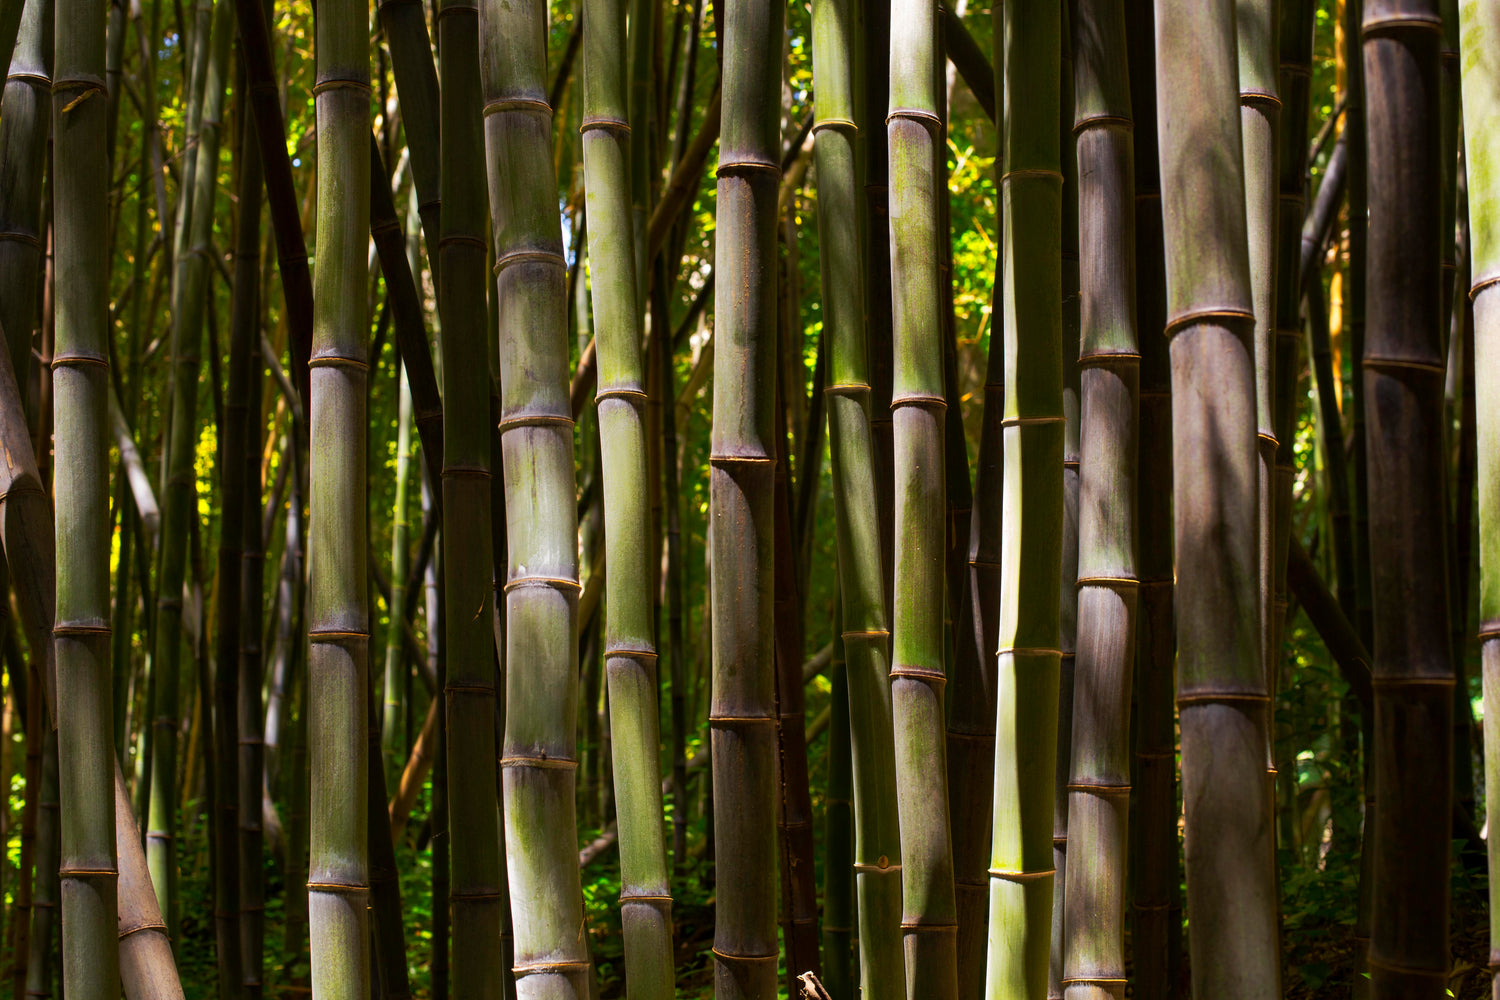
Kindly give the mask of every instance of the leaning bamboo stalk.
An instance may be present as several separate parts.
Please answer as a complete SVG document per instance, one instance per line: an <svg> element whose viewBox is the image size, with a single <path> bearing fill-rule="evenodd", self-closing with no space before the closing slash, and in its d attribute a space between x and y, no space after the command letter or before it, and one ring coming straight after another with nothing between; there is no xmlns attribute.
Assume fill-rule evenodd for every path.
<svg viewBox="0 0 1500 1000"><path fill-rule="evenodd" d="M365 997L370 991L369 880L367 813L367 667L369 638L366 483L367 392L366 253L368 231L370 100L367 9L355 0L322 0L316 22L317 82L315 86L318 156L317 244L320 256L313 294L313 338L310 371L310 572L308 615L308 700L311 771L308 889L312 989L324 997Z"/></svg>
<svg viewBox="0 0 1500 1000"><path fill-rule="evenodd" d="M506 901L495 774L495 687L490 503L489 374L485 308L486 273L484 153L480 108L474 98L480 86L479 9L469 0L443 0L437 33L442 58L441 121L441 185L445 198L440 224L438 286L444 406L441 499L447 521L457 529L443 532L442 583L450 608L466 609L447 617L444 637L447 660L445 698L447 755L455 764L447 772L451 865L450 907L453 919L452 989L458 997L498 995L504 974L497 945Z"/></svg>
<svg viewBox="0 0 1500 1000"><path fill-rule="evenodd" d="M43 179L51 120L49 100L53 58L53 3L49 0L28 0L0 102L0 171L8 183L0 184L0 293L0 331L4 331L13 369L21 386L29 385L32 333L37 324L37 282L41 259Z"/></svg>
<svg viewBox="0 0 1500 1000"><path fill-rule="evenodd" d="M115 762L113 791L119 868L119 898L118 931L121 983L126 1000L181 1000L184 996L166 927L154 893L142 846L141 833L132 812L122 770Z"/></svg>
<svg viewBox="0 0 1500 1000"><path fill-rule="evenodd" d="M1062 389L1060 100L1061 10L1040 0L1006 3L999 43L1004 45L1005 116L1000 177L1004 206L1003 333L1009 378L1005 386L1002 589L999 619L997 731L990 883L990 936L986 981L988 997L1036 997L1047 990L1054 864L1052 836L1060 662L1060 611L1064 422Z"/></svg>
<svg viewBox="0 0 1500 1000"><path fill-rule="evenodd" d="M1068 782L1068 868L1064 892L1064 996L1078 998L1122 995L1125 981L1126 850L1131 778L1130 727L1135 620L1139 595L1136 494L1140 352L1135 309L1135 200L1132 108L1127 63L1125 4L1116 0L1093 0L1075 6L1073 30L1075 68L1081 292L1081 463L1078 506L1078 643L1074 682L1070 776Z"/></svg>
<svg viewBox="0 0 1500 1000"><path fill-rule="evenodd" d="M938 112L938 38L935 6L909 0L894 0L890 20L890 90L887 123L892 301L895 530L892 651L890 672L902 872L902 925L907 997L957 997L957 921L945 762L944 681L946 537L944 383L938 235L944 123Z"/></svg>
<svg viewBox="0 0 1500 1000"><path fill-rule="evenodd" d="M866 284L860 237L868 233L861 209L866 162L863 136L871 134L869 106L862 102L860 18L849 0L817 0L812 9L813 70L816 83L814 129L823 310L830 369L827 404L842 628L848 690L849 729L854 739L855 887L858 899L859 981L869 1000L892 1000L902 995L905 981L900 933L901 849L895 794L896 780L889 680L889 647L871 414L870 351L865 320Z"/></svg>
<svg viewBox="0 0 1500 1000"><path fill-rule="evenodd" d="M1178 688L1186 830L1185 850L1194 996L1278 997L1279 952L1270 803L1265 763L1268 705L1260 623L1254 325L1242 166L1233 5L1227 0L1209 3L1156 0L1156 73L1172 386Z"/></svg>
<svg viewBox="0 0 1500 1000"><path fill-rule="evenodd" d="M652 522L648 505L647 379L641 350L642 330L638 297L636 213L631 204L632 154L649 146L650 131L634 134L630 126L624 48L626 4L621 0L588 0L583 11L583 159L587 196L588 245L598 368L597 413L607 531L605 538L606 608L604 661L613 744L612 760L621 857L621 918L625 940L627 992L644 1000L671 998L674 989L669 871L661 817L657 658L653 601L655 572ZM659 329L656 348L670 352Z"/></svg>
<svg viewBox="0 0 1500 1000"><path fill-rule="evenodd" d="M568 394L566 273L551 156L552 110L546 102L544 8L538 1L483 0L480 7L480 68L485 106L485 134L500 333L500 420L509 562L505 576L505 714L500 763L518 995L530 997L572 997L587 990L591 966L579 928L583 926L575 837L577 622L579 595L573 433Z"/></svg>
<svg viewBox="0 0 1500 1000"><path fill-rule="evenodd" d="M1373 780L1380 797L1372 828L1374 854L1369 972L1372 997L1442 997L1448 980L1449 824L1433 817L1448 817L1451 807L1453 666L1449 649L1443 403L1446 354L1441 325L1441 178L1438 93L1441 22L1436 1L1368 0L1362 26L1367 102L1369 207L1366 336L1361 361L1366 401L1369 537L1374 620L1374 697Z"/></svg>
<svg viewBox="0 0 1500 1000"><path fill-rule="evenodd" d="M105 10L103 0L61 0L56 6L56 59L52 101L55 126L54 233L58 286L69 291L56 299L52 381L55 426L56 592L55 649L61 817L60 871L63 937L63 972L69 996L78 1000L115 1000L121 994L117 935L117 888L109 620L109 476L107 415L109 299L105 226L109 177L102 157L107 111L103 80Z"/></svg>
<svg viewBox="0 0 1500 1000"><path fill-rule="evenodd" d="M1500 370L1500 221L1500 63L1500 8L1480 0L1464 0L1460 13L1465 150L1467 175L1474 347L1475 399L1479 464L1480 626L1484 707L1487 713L1500 713L1500 494L1500 400L1494 374ZM1485 785L1490 810L1500 803L1500 748L1493 739L1485 744ZM1500 965L1500 925L1491 925L1488 966L1493 973ZM1490 881L1490 906L1492 913L1500 903L1500 880ZM1488 848L1492 871L1500 864L1500 842L1491 841ZM1500 977L1496 977L1492 995L1500 999Z"/></svg>

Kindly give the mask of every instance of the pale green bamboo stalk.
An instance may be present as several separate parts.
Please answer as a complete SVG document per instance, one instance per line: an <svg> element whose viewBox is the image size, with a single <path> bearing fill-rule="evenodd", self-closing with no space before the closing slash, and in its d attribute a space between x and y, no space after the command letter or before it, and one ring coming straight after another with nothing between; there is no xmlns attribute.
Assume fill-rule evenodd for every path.
<svg viewBox="0 0 1500 1000"><path fill-rule="evenodd" d="M986 996L994 999L1044 996L1048 978L1053 880L1052 830L1060 659L1059 645L1064 423L1062 376L1059 127L1061 19L1057 6L1041 0L1014 0L1005 4L1003 37L1006 116L1002 139L1004 345L1008 362L1005 394L1005 462L997 731Z"/></svg>

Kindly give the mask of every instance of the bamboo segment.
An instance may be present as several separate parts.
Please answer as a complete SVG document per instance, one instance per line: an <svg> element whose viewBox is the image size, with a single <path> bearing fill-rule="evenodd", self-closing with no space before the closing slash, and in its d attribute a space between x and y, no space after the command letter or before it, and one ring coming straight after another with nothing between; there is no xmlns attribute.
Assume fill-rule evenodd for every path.
<svg viewBox="0 0 1500 1000"><path fill-rule="evenodd" d="M1500 712L1500 494L1500 388L1495 380L1500 372L1500 223L1500 7L1480 0L1464 0L1460 13L1464 120L1474 325L1476 412L1479 464L1480 626L1485 713ZM1485 785L1488 803L1500 803L1500 745L1491 740L1485 744ZM1491 926L1488 964L1492 972L1500 967L1500 926ZM1500 904L1500 880L1490 880L1490 912ZM1492 870L1500 863L1500 841L1488 845ZM1494 995L1500 999L1500 977L1495 978Z"/></svg>
<svg viewBox="0 0 1500 1000"><path fill-rule="evenodd" d="M402 127L410 153L413 184L423 233L427 241L429 268L439 259L441 195L440 91L424 6L407 0L377 0L377 16L391 55L391 65L402 112Z"/></svg>
<svg viewBox="0 0 1500 1000"><path fill-rule="evenodd" d="M110 542L107 392L109 381L109 263L106 240L108 168L102 155L107 112L104 88L105 4L100 0L63 0L56 4L56 58L52 106L55 125L54 221L57 287L68 291L56 298L52 383L55 427L56 615L54 626L61 822L60 879L63 973L70 999L115 1000L120 994L118 951L110 638Z"/></svg>
<svg viewBox="0 0 1500 1000"><path fill-rule="evenodd" d="M465 609L446 616L445 641L447 672L445 689L447 778L452 883L449 896L453 935L452 989L457 997L496 997L502 990L504 970L498 945L507 904L494 770L496 708L490 503L489 374L487 341L484 155L481 109L474 96L480 89L479 8L469 0L444 0L439 9L438 39L442 65L441 135L441 186L444 196L437 256L444 412L442 506L447 523L463 529L443 532L442 582L449 609Z"/></svg>
<svg viewBox="0 0 1500 1000"><path fill-rule="evenodd" d="M857 921L854 898L853 850L855 839L852 762L847 673L842 640L835 638L836 650L829 669L831 715L827 763L828 773L826 789L824 905L822 928L822 952L825 984L832 1000L852 1000L855 994L853 963L855 934L851 924Z"/></svg>
<svg viewBox="0 0 1500 1000"><path fill-rule="evenodd" d="M122 989L127 1000L180 1000L184 997L165 923L157 905L142 845L140 831L130 807L130 800L121 769L117 762L114 768L113 798L119 863L119 900L118 925L119 955Z"/></svg>
<svg viewBox="0 0 1500 1000"><path fill-rule="evenodd" d="M890 112L887 119L892 302L895 535L891 685L902 862L903 928L907 997L955 998L957 994L957 920L946 778L944 704L946 501L942 294L938 238L944 123L938 112L938 39L935 6L916 0L893 0L890 24Z"/></svg>
<svg viewBox="0 0 1500 1000"><path fill-rule="evenodd" d="M871 105L863 101L861 26L857 5L845 0L819 0L814 5L812 31L815 90L814 152L820 209L818 213L824 324L830 371L826 389L842 632L846 663L849 730L853 740L854 856L860 991L870 1000L892 1000L903 995L904 977L901 943L901 847L896 805L896 777L889 680L889 646L869 378L871 350L864 315L867 290L860 238L865 232L861 200ZM825 913L825 924L840 921Z"/></svg>
<svg viewBox="0 0 1500 1000"><path fill-rule="evenodd" d="M1368 327L1361 360L1367 408L1369 536L1374 617L1374 736L1371 748L1374 784L1381 798L1373 820L1374 857L1369 971L1373 998L1444 996L1448 972L1449 824L1433 818L1449 816L1451 803L1453 667L1449 649L1443 400L1446 359L1441 326L1440 189L1438 80L1441 21L1435 0L1369 0L1364 7L1363 36L1369 159Z"/></svg>
<svg viewBox="0 0 1500 1000"><path fill-rule="evenodd" d="M1194 996L1265 998L1280 996L1272 826L1265 762L1268 699L1262 662L1263 631L1260 618L1254 333L1236 72L1234 9L1229 0L1210 3L1156 0L1156 73L1172 383L1178 685L1186 830L1185 854Z"/></svg>
<svg viewBox="0 0 1500 1000"><path fill-rule="evenodd" d="M596 405L602 461L604 511L608 529L605 539L606 604L604 665L613 742L612 759L621 862L621 915L624 933L627 993L643 1000L669 1000L674 994L670 883L662 814L657 658L654 631L654 552L648 497L646 390L637 276L637 217L631 206L632 149L649 146L649 131L633 138L628 116L625 62L619 41L626 33L624 0L588 0L583 17L583 157L587 195L588 246L598 361Z"/></svg>
<svg viewBox="0 0 1500 1000"><path fill-rule="evenodd" d="M483 83L486 151L500 327L501 434L509 563L505 586L505 714L501 757L504 821L514 934L516 993L524 1000L583 997L591 978L582 917L575 819L578 573L573 433L569 399L566 276L552 165L552 110L546 102L544 5L536 0L484 0L480 8L480 70Z"/></svg>
<svg viewBox="0 0 1500 1000"><path fill-rule="evenodd" d="M53 56L53 5L51 0L30 0L26 4L0 106L0 174L6 181L0 184L0 292L0 332L4 330L13 370L21 387L29 386L32 332L37 324L37 284L42 248L42 191L50 122L50 92Z"/></svg>
<svg viewBox="0 0 1500 1000"><path fill-rule="evenodd" d="M1073 43L1077 89L1074 131L1077 136L1082 333L1081 352L1081 464L1078 506L1078 652L1073 686L1072 751L1068 793L1069 866L1065 883L1065 996L1071 1000L1124 996L1126 847L1131 786L1130 712L1138 590L1136 491L1140 354L1135 311L1135 202L1133 128L1124 4L1118 0L1089 0L1076 4Z"/></svg>
<svg viewBox="0 0 1500 1000"><path fill-rule="evenodd" d="M370 995L367 743L369 614L366 481L368 364L366 300L369 187L370 93L366 6L354 0L322 0L316 21L317 82L315 90L318 153L317 268L314 285L313 345L310 363L310 463L308 639L308 710L311 775L308 899L312 989L326 1000L354 1000Z"/></svg>
<svg viewBox="0 0 1500 1000"><path fill-rule="evenodd" d="M1002 131L1003 285L1005 387L1002 588L999 621L999 674L986 997L1017 998L1043 996L1048 981L1053 879L1052 832L1060 661L1060 611L1064 425L1062 386L1060 100L1061 16L1057 6L1040 0L1019 0L1005 5L1003 34L1006 121Z"/></svg>
<svg viewBox="0 0 1500 1000"><path fill-rule="evenodd" d="M1161 195L1157 138L1153 10L1151 4L1128 4L1127 23L1135 146L1137 322L1141 352L1138 430L1137 497L1139 590L1136 620L1135 831L1131 837L1133 902L1131 937L1137 995L1144 1000L1173 1000L1178 994L1182 920L1178 847L1173 669L1174 665L1172 515L1172 419L1168 343L1164 333L1167 315Z"/></svg>
<svg viewBox="0 0 1500 1000"><path fill-rule="evenodd" d="M780 83L779 46L765 43L781 37L785 11L775 0L730 0L724 6L723 120L717 181L714 394L710 454L712 642L713 679L710 714L714 798L713 825L718 891L714 937L715 993L719 1000L768 1000L776 996L777 963L775 691L773 635L773 480L776 449L774 419L776 334L776 199L780 176L778 122Z"/></svg>

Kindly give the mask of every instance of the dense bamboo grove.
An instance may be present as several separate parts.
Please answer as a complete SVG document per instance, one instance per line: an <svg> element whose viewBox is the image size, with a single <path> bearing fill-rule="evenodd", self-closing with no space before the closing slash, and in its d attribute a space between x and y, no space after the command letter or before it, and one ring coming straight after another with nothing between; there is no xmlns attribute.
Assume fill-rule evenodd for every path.
<svg viewBox="0 0 1500 1000"><path fill-rule="evenodd" d="M1488 809L1500 759L1483 726L1500 686L1500 16L1490 0L796 0L193 0L0 0L0 667L0 995L41 998L610 998L1047 1000L1500 997L1500 934L1490 923Z"/></svg>

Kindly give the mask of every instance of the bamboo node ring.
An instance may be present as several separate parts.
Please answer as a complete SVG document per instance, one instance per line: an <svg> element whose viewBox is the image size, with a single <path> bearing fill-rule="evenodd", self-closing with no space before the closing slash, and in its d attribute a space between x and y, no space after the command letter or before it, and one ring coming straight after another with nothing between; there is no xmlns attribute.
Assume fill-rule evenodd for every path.
<svg viewBox="0 0 1500 1000"><path fill-rule="evenodd" d="M1500 275L1494 275L1482 279L1473 283L1469 292L1469 297L1472 302L1479 293L1500 283Z"/></svg>
<svg viewBox="0 0 1500 1000"><path fill-rule="evenodd" d="M492 480L492 471L486 467L454 465L450 466L445 465L441 471L440 478L445 480L450 478L457 479L464 478L484 480Z"/></svg>
<svg viewBox="0 0 1500 1000"><path fill-rule="evenodd" d="M450 900L455 900L463 902L480 902L500 900L508 895L495 890L450 890Z"/></svg>
<svg viewBox="0 0 1500 1000"><path fill-rule="evenodd" d="M947 407L947 401L943 396L927 393L904 393L893 398L889 408L893 411L904 406L916 406L944 411Z"/></svg>
<svg viewBox="0 0 1500 1000"><path fill-rule="evenodd" d="M1133 589L1138 588L1140 581L1133 577L1089 576L1079 576L1076 581L1077 587L1094 586L1127 589Z"/></svg>
<svg viewBox="0 0 1500 1000"><path fill-rule="evenodd" d="M1210 691L1179 693L1175 701L1179 707L1199 704L1229 702L1243 702L1268 704L1271 700L1267 694L1248 691Z"/></svg>
<svg viewBox="0 0 1500 1000"><path fill-rule="evenodd" d="M1015 180L1022 180L1027 179L1056 181L1059 185L1064 181L1061 172L1045 168L1022 168L1006 172L1001 178L1002 184Z"/></svg>
<svg viewBox="0 0 1500 1000"><path fill-rule="evenodd" d="M611 399L622 399L637 404L648 402L647 393L639 388L622 388L600 389L595 395L594 400L596 404Z"/></svg>
<svg viewBox="0 0 1500 1000"><path fill-rule="evenodd" d="M475 684L458 684L449 682L445 686L445 694L467 694L485 696L493 698L496 693L493 685L488 686Z"/></svg>
<svg viewBox="0 0 1500 1000"><path fill-rule="evenodd" d="M716 169L715 177L760 173L780 178L782 171L779 163L770 163L754 160L733 160L727 161L721 160Z"/></svg>
<svg viewBox="0 0 1500 1000"><path fill-rule="evenodd" d="M867 396L872 392L871 387L866 383L835 383L823 386L825 395L854 397Z"/></svg>
<svg viewBox="0 0 1500 1000"><path fill-rule="evenodd" d="M310 630L307 633L309 643L323 643L334 644L347 641L369 640L370 636L368 632L330 629L324 630Z"/></svg>
<svg viewBox="0 0 1500 1000"><path fill-rule="evenodd" d="M755 955L733 955L725 953L714 947L711 952L716 958L730 963L739 962L743 963L758 962L775 962L780 960L780 953Z"/></svg>
<svg viewBox="0 0 1500 1000"><path fill-rule="evenodd" d="M1362 368L1380 371L1388 369L1397 370L1408 370L1446 375L1446 365L1415 359L1410 359L1367 355L1361 359Z"/></svg>
<svg viewBox="0 0 1500 1000"><path fill-rule="evenodd" d="M1065 655L1061 649L1045 647L1020 647L1016 646L1006 647L1001 646L997 651L997 656L1011 655L1058 656Z"/></svg>
<svg viewBox="0 0 1500 1000"><path fill-rule="evenodd" d="M0 231L0 241L6 241L22 243L34 248L40 249L40 242L38 238L32 234L16 231Z"/></svg>
<svg viewBox="0 0 1500 1000"><path fill-rule="evenodd" d="M1233 308L1212 308L1189 312L1169 318L1163 332L1169 339L1186 327L1214 320L1218 320L1226 324L1233 322L1254 323L1254 314L1248 310Z"/></svg>
<svg viewBox="0 0 1500 1000"><path fill-rule="evenodd" d="M579 764L576 760L563 757L535 756L510 754L500 758L498 764L504 768L532 768L546 770L575 770Z"/></svg>
<svg viewBox="0 0 1500 1000"><path fill-rule="evenodd" d="M832 117L815 121L810 131L815 134L821 130L826 129L845 131L852 135L858 134L859 130L858 126L854 121L843 118Z"/></svg>
<svg viewBox="0 0 1500 1000"><path fill-rule="evenodd" d="M366 95L372 94L373 89L369 81L352 78L334 77L318 81L312 89L312 93L315 97L329 91L340 90L352 90L359 91Z"/></svg>
<svg viewBox="0 0 1500 1000"><path fill-rule="evenodd" d="M1272 109L1277 109L1282 106L1282 102L1276 94L1263 91L1242 91L1239 96L1241 106L1253 106L1260 105Z"/></svg>
<svg viewBox="0 0 1500 1000"><path fill-rule="evenodd" d="M1102 796L1128 795L1132 789L1131 784L1120 785L1079 782L1069 782L1066 787L1067 791L1087 792Z"/></svg>
<svg viewBox="0 0 1500 1000"><path fill-rule="evenodd" d="M438 242L439 251L451 245L458 246L471 246L483 251L487 251L488 247L485 241L479 237L463 234L444 235Z"/></svg>
<svg viewBox="0 0 1500 1000"><path fill-rule="evenodd" d="M96 869L80 867L71 867L61 866L58 871L59 877L85 879L118 878L118 871L111 869Z"/></svg>
<svg viewBox="0 0 1500 1000"><path fill-rule="evenodd" d="M1077 362L1080 367L1099 366L1114 364L1139 364L1142 356L1137 352L1123 351L1119 352L1109 351L1098 351L1085 354L1081 354Z"/></svg>
<svg viewBox="0 0 1500 1000"><path fill-rule="evenodd" d="M1065 459L1062 464L1065 469L1069 468L1076 469L1081 468L1081 461L1077 459ZM993 565L999 565L997 562Z"/></svg>
<svg viewBox="0 0 1500 1000"><path fill-rule="evenodd" d="M1127 979L1120 977L1083 977L1065 977L1060 981L1064 984L1079 984L1104 986L1123 985L1127 983Z"/></svg>
<svg viewBox="0 0 1500 1000"><path fill-rule="evenodd" d="M947 680L946 674L942 670L938 669L898 665L891 668L888 675L892 680L906 678L921 681L933 686L945 684Z"/></svg>
<svg viewBox="0 0 1500 1000"><path fill-rule="evenodd" d="M7 83L11 81L31 83L50 89L52 82L50 78L42 74L21 71L9 74L6 78Z"/></svg>
<svg viewBox="0 0 1500 1000"><path fill-rule="evenodd" d="M736 464L753 465L774 465L777 460L773 457L766 456L748 455L710 454L709 459L711 465L732 465Z"/></svg>
<svg viewBox="0 0 1500 1000"><path fill-rule="evenodd" d="M369 363L364 359L334 354L322 354L309 359L306 366L310 369L327 367L334 368L345 368L360 371L369 371Z"/></svg>
<svg viewBox="0 0 1500 1000"><path fill-rule="evenodd" d="M1441 32L1442 22L1440 17L1416 15L1407 15L1398 17L1372 18L1364 20L1361 25L1362 38L1382 35L1397 34L1405 30L1427 30Z"/></svg>
<svg viewBox="0 0 1500 1000"><path fill-rule="evenodd" d="M0 491L0 505L12 497L21 497L29 495L44 496L43 490L33 482L22 482L7 490Z"/></svg>
<svg viewBox="0 0 1500 1000"><path fill-rule="evenodd" d="M958 929L957 923L933 923L903 920L901 926L903 931L945 933L957 933Z"/></svg>
<svg viewBox="0 0 1500 1000"><path fill-rule="evenodd" d="M1266 443L1274 447L1279 448L1279 440L1273 432L1259 431L1256 436L1259 441Z"/></svg>
<svg viewBox="0 0 1500 1000"><path fill-rule="evenodd" d="M155 930L165 933L167 928L164 922L159 921L149 922L149 921L120 929L118 933L118 940L122 941L126 938L130 936L141 932Z"/></svg>
<svg viewBox="0 0 1500 1000"><path fill-rule="evenodd" d="M65 624L55 624L51 633L56 637L91 637L108 636L113 633L109 625Z"/></svg>
<svg viewBox="0 0 1500 1000"><path fill-rule="evenodd" d="M655 650L624 647L615 647L604 650L602 655L607 660L611 658L624 659L636 659L646 661L654 661L659 659L659 655Z"/></svg>
<svg viewBox="0 0 1500 1000"><path fill-rule="evenodd" d="M711 724L728 725L742 725L775 724L779 721L775 717L767 716L731 716L711 714L708 719Z"/></svg>
<svg viewBox="0 0 1500 1000"><path fill-rule="evenodd" d="M473 4L453 3L440 3L436 16L439 24L444 17L455 14L469 14L478 15L478 6Z"/></svg>
<svg viewBox="0 0 1500 1000"><path fill-rule="evenodd" d="M582 585L576 580L564 578L535 575L515 578L508 581L501 590L505 593L509 594L512 590L530 587L545 587L561 590L582 591Z"/></svg>
<svg viewBox="0 0 1500 1000"><path fill-rule="evenodd" d="M989 876L994 879L1013 882L1030 882L1053 877L1056 873L1055 869L1030 871L1007 870L990 867L988 871Z"/></svg>
<svg viewBox="0 0 1500 1000"><path fill-rule="evenodd" d="M513 265L527 263L551 263L566 269L566 261L560 253L548 250L521 250L507 253L498 257L493 267L493 273L497 276L501 274L504 269Z"/></svg>
<svg viewBox="0 0 1500 1000"><path fill-rule="evenodd" d="M502 432L515 428L531 426L563 426L571 428L574 422L571 416L567 415L539 413L519 413L506 416L498 422L497 429Z"/></svg>
<svg viewBox="0 0 1500 1000"><path fill-rule="evenodd" d="M881 855L875 863L854 863L851 868L856 872L878 873L899 872L903 869L900 863L891 863L887 856Z"/></svg>
<svg viewBox="0 0 1500 1000"><path fill-rule="evenodd" d="M513 965L512 972L515 977L540 974L554 974L569 975L580 972L587 972L591 967L591 963L587 961L552 961L521 964Z"/></svg>
<svg viewBox="0 0 1500 1000"><path fill-rule="evenodd" d="M50 368L54 370L59 368L91 366L109 368L109 362L106 357L95 354L81 352L71 353L54 355L50 363Z"/></svg>
<svg viewBox="0 0 1500 1000"><path fill-rule="evenodd" d="M1372 953L1366 956L1367 964L1401 974L1417 976L1424 976L1446 981L1450 972L1445 968L1441 970L1420 968L1391 962L1376 958Z"/></svg>
<svg viewBox="0 0 1500 1000"><path fill-rule="evenodd" d="M494 114L513 111L549 116L553 114L553 109L545 100L532 98L510 98L494 100L486 104L483 109L483 116L488 117Z"/></svg>
<svg viewBox="0 0 1500 1000"><path fill-rule="evenodd" d="M870 640L889 638L890 632L886 629L869 629L867 630L853 630L841 632L840 638L845 641Z"/></svg>
<svg viewBox="0 0 1500 1000"><path fill-rule="evenodd" d="M1451 688L1456 684L1453 677L1436 677L1415 675L1401 676L1387 676L1372 676L1371 681L1372 686L1378 688L1434 687L1443 688Z"/></svg>
<svg viewBox="0 0 1500 1000"><path fill-rule="evenodd" d="M971 733L950 729L946 734L948 739L952 740L956 739L962 741L983 744L993 744L995 740L994 734L982 733Z"/></svg>
<svg viewBox="0 0 1500 1000"><path fill-rule="evenodd" d="M899 120L912 120L933 127L941 128L943 124L942 119L936 114L925 109L897 108L890 111L884 120L887 125Z"/></svg>
<svg viewBox="0 0 1500 1000"><path fill-rule="evenodd" d="M670 908L673 902L673 896L664 894L629 894L622 892L618 897L618 902L622 905L630 903L639 903L649 905L664 906Z"/></svg>
<svg viewBox="0 0 1500 1000"><path fill-rule="evenodd" d="M1031 425L1060 424L1064 422L1065 418L1060 416L1036 416L1007 418L1002 421L1002 427L1014 427Z"/></svg>
<svg viewBox="0 0 1500 1000"><path fill-rule="evenodd" d="M603 130L612 132L622 136L630 136L631 130L628 121L616 118L603 116L592 116L584 118L579 127L580 134L593 130Z"/></svg>
<svg viewBox="0 0 1500 1000"><path fill-rule="evenodd" d="M1118 115L1101 114L1092 115L1076 120L1072 128L1072 132L1076 137L1092 127L1114 127L1133 132L1134 128L1133 118Z"/></svg>

